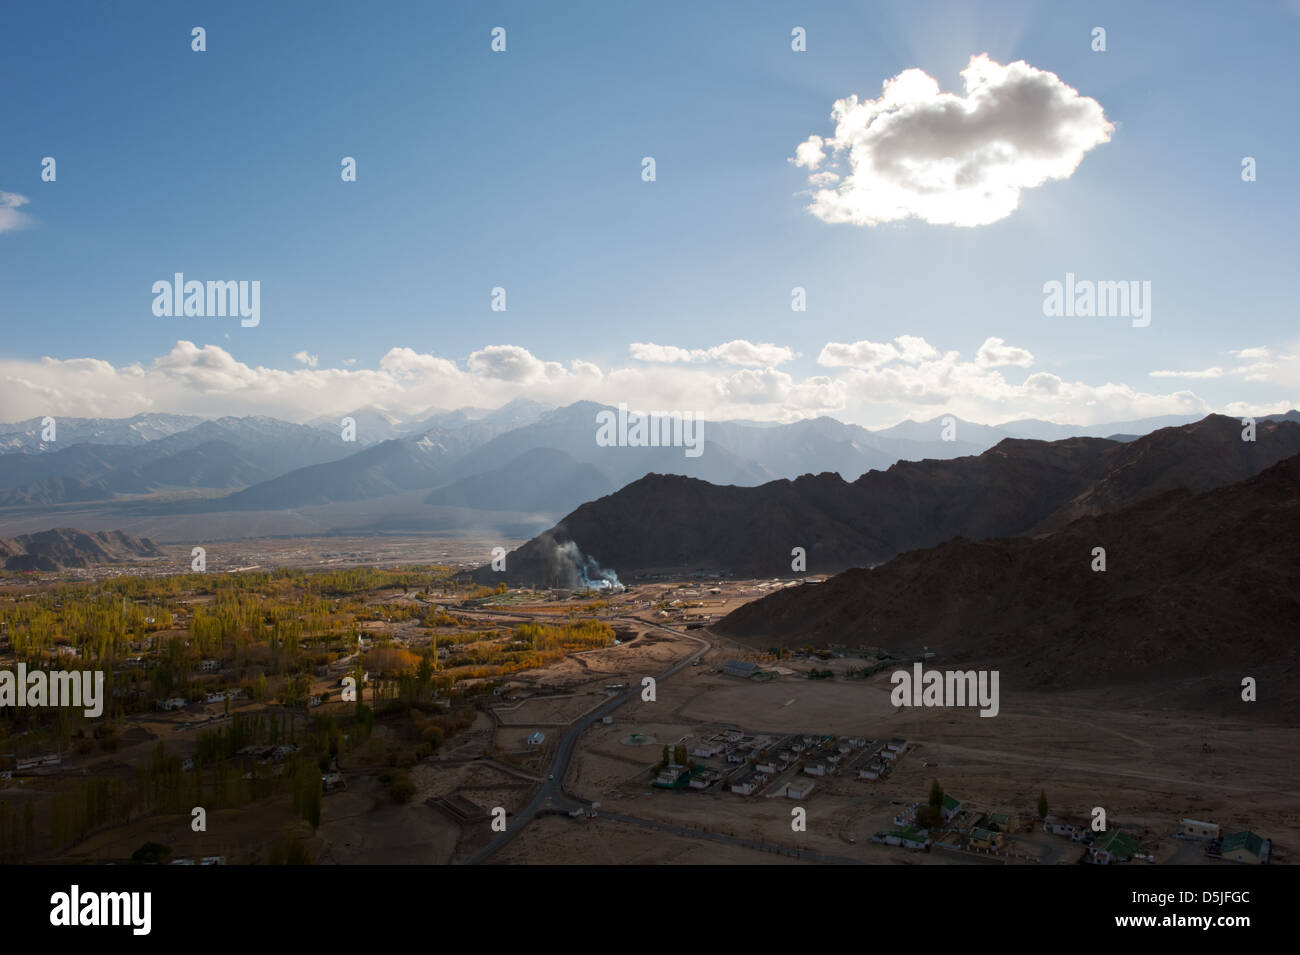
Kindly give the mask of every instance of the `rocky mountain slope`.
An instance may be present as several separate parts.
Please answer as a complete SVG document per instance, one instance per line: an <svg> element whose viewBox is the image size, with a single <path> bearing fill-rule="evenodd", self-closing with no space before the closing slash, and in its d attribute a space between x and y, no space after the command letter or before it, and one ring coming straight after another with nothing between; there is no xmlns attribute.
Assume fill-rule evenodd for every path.
<svg viewBox="0 0 1300 955"><path fill-rule="evenodd" d="M1129 442L1077 437L1053 442L1008 438L976 457L899 463L848 482L831 472L751 487L720 486L679 476L651 474L610 495L582 505L549 530L507 556L506 580L541 585L573 585L571 552L574 548L626 579L640 575L710 573L737 576L790 575L793 547L806 550L808 573L833 573L854 566L872 566L907 550L932 546L957 536L979 539L1049 531L1079 516L1118 508L1180 486L1195 491L1242 480L1300 451L1300 422L1260 421L1255 442L1242 442L1239 420L1213 415L1192 424L1161 430ZM502 579L486 568L477 573L484 582Z"/></svg>
<svg viewBox="0 0 1300 955"><path fill-rule="evenodd" d="M56 571L68 568L83 568L100 564L118 563L129 560L162 556L157 547L149 539L133 537L120 531L105 531L92 533L70 528L57 528L52 530L10 538L0 538L0 566L9 571Z"/></svg>

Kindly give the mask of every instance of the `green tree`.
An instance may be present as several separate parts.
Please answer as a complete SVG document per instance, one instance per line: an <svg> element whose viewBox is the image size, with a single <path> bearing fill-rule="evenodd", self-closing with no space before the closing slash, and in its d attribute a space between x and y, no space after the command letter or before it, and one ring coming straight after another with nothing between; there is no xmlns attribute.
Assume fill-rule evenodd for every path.
<svg viewBox="0 0 1300 955"><path fill-rule="evenodd" d="M938 780L934 778L930 789L928 801L928 806L938 809L942 808L945 793Z"/></svg>
<svg viewBox="0 0 1300 955"><path fill-rule="evenodd" d="M427 653L422 656L416 672L416 679L418 698L423 700L427 695L431 685L434 667L429 654Z"/></svg>
<svg viewBox="0 0 1300 955"><path fill-rule="evenodd" d="M1044 820L1048 814L1049 807L1045 791L1041 789L1037 804L1037 811L1040 820Z"/></svg>

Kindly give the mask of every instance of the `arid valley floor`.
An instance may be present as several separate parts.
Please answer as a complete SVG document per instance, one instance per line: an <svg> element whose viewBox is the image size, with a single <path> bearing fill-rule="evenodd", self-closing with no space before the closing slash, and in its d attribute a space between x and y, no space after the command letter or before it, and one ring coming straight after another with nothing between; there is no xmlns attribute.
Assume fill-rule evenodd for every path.
<svg viewBox="0 0 1300 955"><path fill-rule="evenodd" d="M990 720L973 708L895 708L885 648L771 652L729 640L710 629L727 612L791 581L635 580L626 592L594 594L510 590L478 597L434 584L383 588L364 595L363 655L368 672L379 678L389 653L443 648L457 633L504 634L521 625L593 619L613 627L615 645L569 652L543 666L451 685L476 690L448 705L465 716L434 751L414 749L405 719L379 712L365 747L345 745L332 768L314 830L278 790L239 808L213 809L205 833L192 833L189 813L156 810L93 826L43 856L49 861L100 862L125 859L144 843L163 842L180 858L217 854L231 862L268 861L267 846L291 839L317 864L678 863L1073 864L1089 857L1084 842L1044 831L1037 802L1045 794L1052 817L1087 829L1097 807L1141 848L1133 863L1224 864L1207 856L1204 843L1175 837L1184 818L1214 821L1225 831L1249 830L1271 840L1271 862L1287 863L1300 835L1300 778L1293 760L1295 728L1249 718L1206 718L1118 688L1049 692L1018 691L1013 670L1003 674L1001 711ZM13 812L35 795L38 829L46 830L50 801L86 777L128 779L163 751L192 757L202 734L231 720L224 704L192 699L167 713L138 708L125 716L111 753L83 743L64 750L57 768L14 773L0 787ZM216 576L272 563L317 568L441 561L444 575L479 563L491 547L482 541L313 540L242 543L208 571ZM233 702L231 712L270 714L305 735L309 719L352 709L332 693L351 658L339 652L338 662L317 668L310 711L267 696ZM905 829L910 809L924 802L935 779L955 804L927 851L873 842L873 836ZM155 577L183 554L77 577L95 587L124 573ZM8 579L2 589L8 601L58 585L55 580ZM658 776L664 753L681 746L689 756L677 781ZM409 774L412 792L393 797L393 766ZM763 679L734 675L735 662L757 668ZM199 764L198 792L215 784ZM225 675L225 686L248 676L248 667ZM803 828L791 826L797 809L807 814ZM991 819L1000 833L985 845Z"/></svg>

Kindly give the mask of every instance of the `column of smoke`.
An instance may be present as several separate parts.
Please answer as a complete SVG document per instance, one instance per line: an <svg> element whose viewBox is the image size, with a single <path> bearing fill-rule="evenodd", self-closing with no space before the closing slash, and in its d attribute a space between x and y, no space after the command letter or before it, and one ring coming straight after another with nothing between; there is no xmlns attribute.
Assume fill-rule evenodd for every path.
<svg viewBox="0 0 1300 955"><path fill-rule="evenodd" d="M563 545L556 545L556 557L558 561L567 562L572 568L580 586L596 590L607 589L613 591L621 591L626 588L619 580L615 570L602 568L592 556L584 556L573 541L566 541Z"/></svg>

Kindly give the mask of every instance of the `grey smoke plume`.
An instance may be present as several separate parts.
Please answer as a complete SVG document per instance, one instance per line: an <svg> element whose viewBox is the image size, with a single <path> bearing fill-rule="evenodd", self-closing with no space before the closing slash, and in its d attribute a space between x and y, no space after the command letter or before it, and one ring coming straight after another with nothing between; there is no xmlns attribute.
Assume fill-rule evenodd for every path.
<svg viewBox="0 0 1300 955"><path fill-rule="evenodd" d="M574 541L567 541L560 545L556 545L556 555L557 563L567 563L573 570L576 586L599 590L622 591L626 588L619 580L615 570L602 568L595 558L589 555L584 556Z"/></svg>

